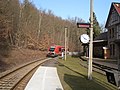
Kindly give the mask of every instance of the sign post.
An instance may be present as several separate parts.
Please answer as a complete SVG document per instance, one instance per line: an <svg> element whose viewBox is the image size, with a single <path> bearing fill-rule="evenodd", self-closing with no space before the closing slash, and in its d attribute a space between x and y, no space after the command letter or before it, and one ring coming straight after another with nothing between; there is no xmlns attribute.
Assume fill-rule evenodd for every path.
<svg viewBox="0 0 120 90"><path fill-rule="evenodd" d="M90 37L89 50L89 55L88 68L88 79L91 80L92 80L92 66L93 52L93 0L90 0L90 24L88 23L77 23L77 27L80 28L89 28L90 30ZM84 39L85 39L85 38L84 37Z"/></svg>
<svg viewBox="0 0 120 90"><path fill-rule="evenodd" d="M92 80L92 66L93 52L93 0L90 0L90 38L89 51L89 60L88 64L89 62L88 69L88 79L91 80Z"/></svg>

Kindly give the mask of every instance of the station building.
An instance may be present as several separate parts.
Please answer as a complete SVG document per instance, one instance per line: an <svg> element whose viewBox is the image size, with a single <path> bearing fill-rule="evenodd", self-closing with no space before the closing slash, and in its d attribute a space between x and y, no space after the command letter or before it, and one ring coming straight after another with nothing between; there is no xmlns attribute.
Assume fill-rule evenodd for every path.
<svg viewBox="0 0 120 90"><path fill-rule="evenodd" d="M105 28L107 28L108 32L107 31L108 35L108 46L107 47L109 48L110 52L110 58L115 59L120 59L120 3L112 3L110 9L106 23Z"/></svg>

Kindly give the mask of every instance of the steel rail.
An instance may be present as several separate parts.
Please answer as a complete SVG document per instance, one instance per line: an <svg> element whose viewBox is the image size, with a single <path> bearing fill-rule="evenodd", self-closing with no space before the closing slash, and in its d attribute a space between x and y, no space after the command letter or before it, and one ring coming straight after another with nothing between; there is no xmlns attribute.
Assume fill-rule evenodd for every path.
<svg viewBox="0 0 120 90"><path fill-rule="evenodd" d="M20 81L34 69L41 65L43 63L47 61L48 60L50 59L46 59L42 60L34 61L23 66L19 68L18 68L15 70L5 75L0 78L0 90L13 90L16 86L17 85L18 85Z"/></svg>

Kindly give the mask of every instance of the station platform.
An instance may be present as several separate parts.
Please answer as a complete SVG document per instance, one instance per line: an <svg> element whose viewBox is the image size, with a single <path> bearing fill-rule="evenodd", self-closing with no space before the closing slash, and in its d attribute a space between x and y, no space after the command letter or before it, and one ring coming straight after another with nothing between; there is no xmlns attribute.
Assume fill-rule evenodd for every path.
<svg viewBox="0 0 120 90"><path fill-rule="evenodd" d="M36 71L26 86L24 90L64 90L58 76L57 72L57 68L55 67L40 66Z"/></svg>

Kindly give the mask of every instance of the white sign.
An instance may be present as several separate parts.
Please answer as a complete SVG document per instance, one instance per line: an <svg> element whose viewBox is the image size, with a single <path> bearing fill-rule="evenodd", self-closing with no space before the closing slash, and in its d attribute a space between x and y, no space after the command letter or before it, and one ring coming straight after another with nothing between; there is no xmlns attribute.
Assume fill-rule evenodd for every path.
<svg viewBox="0 0 120 90"><path fill-rule="evenodd" d="M80 38L81 42L85 44L89 42L89 40L90 40L88 35L86 34L82 34Z"/></svg>

